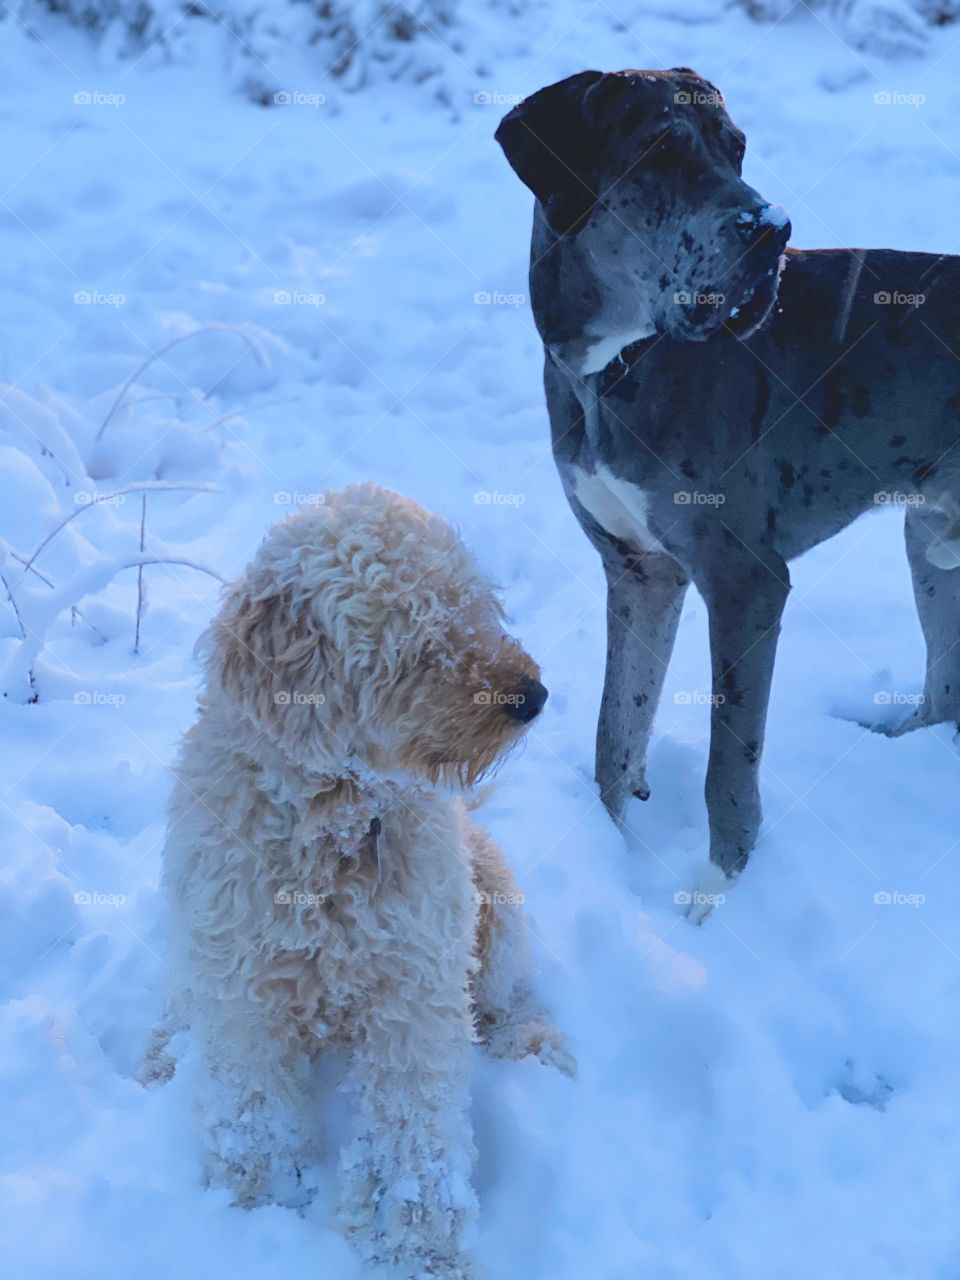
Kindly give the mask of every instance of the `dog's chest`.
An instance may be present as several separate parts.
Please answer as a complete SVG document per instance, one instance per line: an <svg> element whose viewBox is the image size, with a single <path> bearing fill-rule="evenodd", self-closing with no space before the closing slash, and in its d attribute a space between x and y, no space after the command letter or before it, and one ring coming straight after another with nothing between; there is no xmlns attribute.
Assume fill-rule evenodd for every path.
<svg viewBox="0 0 960 1280"><path fill-rule="evenodd" d="M592 473L578 467L573 468L574 492L578 501L607 533L646 551L665 552L665 548L649 527L651 496L644 488L618 477L603 464L599 464Z"/></svg>

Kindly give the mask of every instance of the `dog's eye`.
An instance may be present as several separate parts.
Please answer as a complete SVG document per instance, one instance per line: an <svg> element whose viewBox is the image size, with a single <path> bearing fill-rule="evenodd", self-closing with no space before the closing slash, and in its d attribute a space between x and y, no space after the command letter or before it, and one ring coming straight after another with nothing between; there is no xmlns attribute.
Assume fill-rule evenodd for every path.
<svg viewBox="0 0 960 1280"><path fill-rule="evenodd" d="M737 164L741 163L744 157L746 148L746 139L744 134L738 129L728 123L726 124L721 123L721 140L725 148Z"/></svg>
<svg viewBox="0 0 960 1280"><path fill-rule="evenodd" d="M666 134L655 141L644 151L642 158L643 163L655 165L663 165L670 164L679 157L679 149L677 139L671 134Z"/></svg>

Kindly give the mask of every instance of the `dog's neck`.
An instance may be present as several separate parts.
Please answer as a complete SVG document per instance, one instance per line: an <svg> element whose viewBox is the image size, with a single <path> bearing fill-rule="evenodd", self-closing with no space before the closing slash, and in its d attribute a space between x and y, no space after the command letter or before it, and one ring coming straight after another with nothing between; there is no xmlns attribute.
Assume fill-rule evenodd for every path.
<svg viewBox="0 0 960 1280"><path fill-rule="evenodd" d="M234 708L208 702L204 707L205 714L213 719L214 733L219 733L218 717L225 715L237 744L237 753L256 774L256 787L276 805L288 811L293 819L292 838L305 846L325 836L334 836L338 845L345 848L369 846L379 859L380 831L384 818L393 810L414 808L418 794L434 790L428 782L404 771L374 768L358 755L346 752L337 760L321 757L310 761L295 756L250 718L242 717L238 725Z"/></svg>
<svg viewBox="0 0 960 1280"><path fill-rule="evenodd" d="M285 757L277 769L265 767L262 777L265 787L276 799L292 806L297 816L294 833L297 841L306 844L324 833L335 833L338 842L346 846L369 840L379 859L379 837L384 817L396 808L409 808L415 792L427 789L427 784L405 777L381 775L357 758L349 759L335 771L312 771L301 766L296 768L296 779L292 779L290 761Z"/></svg>
<svg viewBox="0 0 960 1280"><path fill-rule="evenodd" d="M343 829L362 829L365 833L374 821L379 821L387 811L402 801L402 794L410 789L410 785L400 780L379 776L359 761L351 761L338 772L316 772L300 769L297 786L290 787L289 764L285 769L283 778L278 780L282 788L289 793L284 798L294 805L303 821L318 821L327 828L334 824Z"/></svg>
<svg viewBox="0 0 960 1280"><path fill-rule="evenodd" d="M535 214L531 249L530 278L531 303L536 325L545 347L556 364L576 383L587 383L617 358L626 347L655 337L655 325L642 306L637 309L619 309L620 291L603 284L598 277L595 265L577 237L560 235L551 228L538 202Z"/></svg>

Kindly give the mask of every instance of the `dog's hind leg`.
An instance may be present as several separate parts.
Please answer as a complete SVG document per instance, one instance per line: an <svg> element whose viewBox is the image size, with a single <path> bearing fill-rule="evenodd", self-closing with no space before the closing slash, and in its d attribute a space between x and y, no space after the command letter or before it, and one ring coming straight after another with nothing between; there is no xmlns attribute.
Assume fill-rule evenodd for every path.
<svg viewBox="0 0 960 1280"><path fill-rule="evenodd" d="M637 552L619 540L584 522L584 526L602 555L607 582L607 645L605 678L596 741L596 777L602 801L615 820L620 819L631 795L645 801L650 795L646 777L647 753L655 716L674 642L688 580L678 563L665 554Z"/></svg>
<svg viewBox="0 0 960 1280"><path fill-rule="evenodd" d="M759 773L767 710L782 613L789 591L789 571L782 558L770 556L765 561L752 554L748 557L726 556L724 566L698 583L708 607L713 678L710 749L705 790L710 832L710 869L692 903L688 916L697 923L705 918L716 903L716 895L745 866L759 831L762 814L759 790Z"/></svg>
<svg viewBox="0 0 960 1280"><path fill-rule="evenodd" d="M169 1052L171 1042L179 1033L189 1028L189 995L184 992L178 992L165 1000L160 1020L151 1032L148 1043L135 1073L135 1078L145 1087L150 1087L168 1082L176 1073L177 1061L175 1053Z"/></svg>
<svg viewBox="0 0 960 1280"><path fill-rule="evenodd" d="M926 674L923 700L912 716L899 727L897 732L945 721L960 722L960 568L943 568L937 562L947 560L944 527L948 522L942 513L914 506L908 508L905 523L906 548L912 575L915 600L926 643Z"/></svg>
<svg viewBox="0 0 960 1280"><path fill-rule="evenodd" d="M135 1077L145 1088L165 1083L174 1077L176 1069L176 1058L167 1051L177 1028L164 1024L153 1029L143 1057L135 1073Z"/></svg>
<svg viewBox="0 0 960 1280"><path fill-rule="evenodd" d="M478 963L472 986L476 1030L480 1043L492 1057L518 1060L531 1055L573 1077L577 1064L567 1048L563 1033L556 1027L548 1011L536 1002L532 985L533 971L523 910L524 897L501 851L486 831L471 824L465 814L467 845L469 849L478 907L476 954Z"/></svg>

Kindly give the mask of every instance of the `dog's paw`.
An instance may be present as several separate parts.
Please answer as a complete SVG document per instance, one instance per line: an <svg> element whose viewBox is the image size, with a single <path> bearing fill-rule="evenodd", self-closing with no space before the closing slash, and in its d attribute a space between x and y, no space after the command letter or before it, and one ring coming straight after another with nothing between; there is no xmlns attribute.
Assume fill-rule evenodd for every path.
<svg viewBox="0 0 960 1280"><path fill-rule="evenodd" d="M389 1276L412 1280L422 1277L443 1277L454 1280L473 1276L460 1250L477 1215L477 1200L469 1179L469 1156L457 1160L437 1149L414 1156L408 1151L382 1162L376 1160L376 1142L359 1139L342 1159L340 1195L336 1214L338 1225L367 1264L390 1268Z"/></svg>
<svg viewBox="0 0 960 1280"><path fill-rule="evenodd" d="M576 1078L578 1066L575 1056L569 1050L564 1033L554 1026L542 1026L535 1029L531 1035L529 1053L545 1065L553 1067L569 1078Z"/></svg>
<svg viewBox="0 0 960 1280"><path fill-rule="evenodd" d="M207 1133L210 1140L205 1161L205 1181L207 1186L229 1190L237 1207L248 1209L274 1204L301 1211L310 1204L317 1190L312 1170L312 1153L281 1147L275 1133L232 1122L222 1122Z"/></svg>
<svg viewBox="0 0 960 1280"><path fill-rule="evenodd" d="M247 1161L228 1160L216 1155L209 1155L204 1169L204 1185L209 1188L223 1188L231 1193L233 1203L236 1207L248 1210L270 1203L270 1196L267 1188L269 1164L266 1158L254 1159Z"/></svg>
<svg viewBox="0 0 960 1280"><path fill-rule="evenodd" d="M148 1046L134 1074L134 1078L145 1088L152 1088L169 1082L175 1075L178 1060L167 1051L174 1034L167 1027L156 1029L152 1032Z"/></svg>
<svg viewBox="0 0 960 1280"><path fill-rule="evenodd" d="M315 1174L309 1169L292 1163L287 1169L274 1171L269 1181L268 1194L271 1202L302 1213L311 1204L317 1193L318 1187Z"/></svg>
<svg viewBox="0 0 960 1280"><path fill-rule="evenodd" d="M526 1014L514 1014L488 1026L482 1042L487 1052L494 1058L519 1060L528 1057L536 1057L543 1065L552 1066L572 1079L577 1073L577 1064L567 1045L565 1036L541 1011L533 1010Z"/></svg>
<svg viewBox="0 0 960 1280"><path fill-rule="evenodd" d="M436 1254L418 1255L388 1262L368 1262L364 1274L372 1280L479 1280L480 1272L467 1260L460 1255Z"/></svg>
<svg viewBox="0 0 960 1280"><path fill-rule="evenodd" d="M146 1089L155 1088L167 1083L174 1078L177 1065L176 1059L171 1055L164 1052L155 1052L145 1057L136 1070L134 1078Z"/></svg>
<svg viewBox="0 0 960 1280"><path fill-rule="evenodd" d="M676 900L687 907L686 916L690 923L698 926L703 924L716 909L722 906L735 883L735 877L729 877L713 863L709 863L701 874L697 887L692 893L684 893L676 895Z"/></svg>
<svg viewBox="0 0 960 1280"><path fill-rule="evenodd" d="M645 802L650 799L651 790L646 778L645 772L641 770L634 775L630 780L630 787L632 796L640 801Z"/></svg>
<svg viewBox="0 0 960 1280"><path fill-rule="evenodd" d="M477 1280L479 1273L468 1261L459 1258L440 1258L428 1259L421 1263L417 1263L407 1274L410 1280L460 1280Z"/></svg>
<svg viewBox="0 0 960 1280"><path fill-rule="evenodd" d="M934 723L935 719L927 702L919 691L907 693L878 690L873 694L872 703L867 709L861 701L846 700L834 706L833 713L835 717L881 735L892 738L903 736Z"/></svg>

